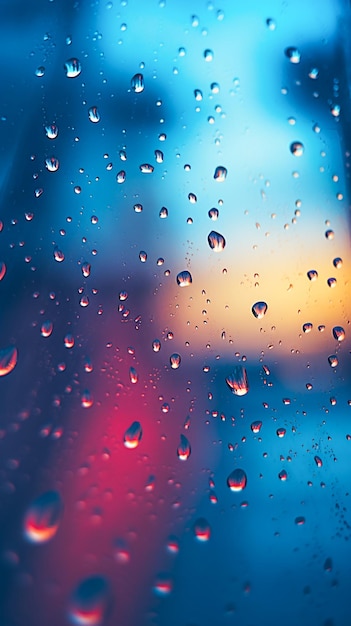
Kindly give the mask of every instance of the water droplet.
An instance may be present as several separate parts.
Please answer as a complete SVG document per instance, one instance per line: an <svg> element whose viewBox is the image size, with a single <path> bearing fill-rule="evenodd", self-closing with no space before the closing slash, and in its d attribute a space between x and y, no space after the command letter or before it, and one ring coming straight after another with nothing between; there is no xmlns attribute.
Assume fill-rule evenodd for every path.
<svg viewBox="0 0 351 626"><path fill-rule="evenodd" d="M213 51L209 49L206 49L203 54L204 58L206 62L211 62L213 59Z"/></svg>
<svg viewBox="0 0 351 626"><path fill-rule="evenodd" d="M314 80L318 78L319 72L320 71L316 68L312 68L309 73L308 76L312 79Z"/></svg>
<svg viewBox="0 0 351 626"><path fill-rule="evenodd" d="M295 518L295 524L300 526L305 524L305 517L301 516L299 516Z"/></svg>
<svg viewBox="0 0 351 626"><path fill-rule="evenodd" d="M329 357L328 355L328 359L329 365L333 368L334 368L338 366L338 359L336 355L330 355Z"/></svg>
<svg viewBox="0 0 351 626"><path fill-rule="evenodd" d="M337 281L335 277L331 277L327 279L327 283L330 288L332 288L336 287L337 283Z"/></svg>
<svg viewBox="0 0 351 626"><path fill-rule="evenodd" d="M330 109L331 114L336 118L340 117L341 109L340 105L336 104L333 104Z"/></svg>
<svg viewBox="0 0 351 626"><path fill-rule="evenodd" d="M132 384L136 384L138 381L138 375L136 370L134 367L130 367L129 371L129 375L130 381Z"/></svg>
<svg viewBox="0 0 351 626"><path fill-rule="evenodd" d="M88 113L89 120L93 123L97 123L100 121L101 117L99 112L97 106L93 106L89 108Z"/></svg>
<svg viewBox="0 0 351 626"><path fill-rule="evenodd" d="M256 434L260 432L262 425L262 421L255 421L251 423L251 428L252 432Z"/></svg>
<svg viewBox="0 0 351 626"><path fill-rule="evenodd" d="M323 568L325 572L331 572L333 568L333 566L332 559L329 557L325 560Z"/></svg>
<svg viewBox="0 0 351 626"><path fill-rule="evenodd" d="M170 536L167 541L167 544L166 544L168 552L169 552L172 554L177 554L179 551L179 542L176 536Z"/></svg>
<svg viewBox="0 0 351 626"><path fill-rule="evenodd" d="M309 270L307 273L307 277L308 277L310 281L316 281L318 277L318 272L315 270Z"/></svg>
<svg viewBox="0 0 351 626"><path fill-rule="evenodd" d="M274 31L276 28L276 24L274 20L275 19L269 18L266 19L266 24L269 30Z"/></svg>
<svg viewBox="0 0 351 626"><path fill-rule="evenodd" d="M91 264L87 262L84 262L81 267L82 273L85 278L89 277L91 272Z"/></svg>
<svg viewBox="0 0 351 626"><path fill-rule="evenodd" d="M154 352L159 352L161 349L161 344L160 340L156 339L152 342L152 348Z"/></svg>
<svg viewBox="0 0 351 626"><path fill-rule="evenodd" d="M185 270L177 274L176 278L177 284L181 287L185 287L189 286L192 282L192 277L189 271Z"/></svg>
<svg viewBox="0 0 351 626"><path fill-rule="evenodd" d="M313 324L309 322L310 323L304 323L302 329L305 334L307 334L311 332L313 328Z"/></svg>
<svg viewBox="0 0 351 626"><path fill-rule="evenodd" d="M191 453L191 446L189 441L182 433L180 436L180 443L177 449L177 453L178 457L181 461L186 461L189 457Z"/></svg>
<svg viewBox="0 0 351 626"><path fill-rule="evenodd" d="M303 155L304 151L304 147L302 143L298 141L297 141L290 143L290 150L293 155L297 157L299 157Z"/></svg>
<svg viewBox="0 0 351 626"><path fill-rule="evenodd" d="M211 231L208 236L208 243L211 249L215 251L216 252L220 252L224 250L226 243L225 238L219 233L215 231Z"/></svg>
<svg viewBox="0 0 351 626"><path fill-rule="evenodd" d="M160 150L155 150L155 159L157 163L163 163L164 157L164 155L162 151Z"/></svg>
<svg viewBox="0 0 351 626"><path fill-rule="evenodd" d="M63 510L63 505L61 497L57 491L49 491L42 494L32 502L27 511L24 518L24 534L27 540L33 543L39 544L44 543L52 539L57 533L61 519Z"/></svg>
<svg viewBox="0 0 351 626"><path fill-rule="evenodd" d="M257 319L261 319L263 318L267 311L268 307L267 303L263 301L259 301L254 304L251 309L253 314Z"/></svg>
<svg viewBox="0 0 351 626"><path fill-rule="evenodd" d="M194 92L194 94L196 101L201 101L203 99L203 95L201 90L197 89L195 89Z"/></svg>
<svg viewBox="0 0 351 626"><path fill-rule="evenodd" d="M145 87L143 74L139 73L137 73L132 77L131 81L131 85L132 89L135 93L139 93L143 92Z"/></svg>
<svg viewBox="0 0 351 626"><path fill-rule="evenodd" d="M35 71L35 75L38 77L43 77L45 74L45 67L43 66L39 66Z"/></svg>
<svg viewBox="0 0 351 626"><path fill-rule="evenodd" d="M278 475L278 476L281 481L286 481L288 476L287 472L285 471L287 470L281 470Z"/></svg>
<svg viewBox="0 0 351 626"><path fill-rule="evenodd" d="M194 526L194 534L197 540L203 542L205 542L209 540L211 535L211 530L210 526L208 522L205 518L200 518L195 521Z"/></svg>
<svg viewBox="0 0 351 626"><path fill-rule="evenodd" d="M334 257L333 263L334 267L338 269L341 269L343 262L341 258L339 257L335 258Z"/></svg>
<svg viewBox="0 0 351 626"><path fill-rule="evenodd" d="M5 275L7 270L5 262L0 262L0 282L3 279Z"/></svg>
<svg viewBox="0 0 351 626"><path fill-rule="evenodd" d="M67 349L70 349L74 347L75 341L73 336L71 333L67 333L64 338L64 344Z"/></svg>
<svg viewBox="0 0 351 626"><path fill-rule="evenodd" d="M117 183L121 184L125 182L126 178L126 172L123 170L122 170L117 173L116 178Z"/></svg>
<svg viewBox="0 0 351 626"><path fill-rule="evenodd" d="M6 348L0 350L0 376L4 376L12 372L17 364L18 356L18 352L16 347L11 345Z"/></svg>
<svg viewBox="0 0 351 626"><path fill-rule="evenodd" d="M53 324L51 321L47 320L41 326L41 335L45 338L49 337L52 333L53 329Z"/></svg>
<svg viewBox="0 0 351 626"><path fill-rule="evenodd" d="M151 174L154 170L154 166L148 163L144 163L139 166L141 173L146 174Z"/></svg>
<svg viewBox="0 0 351 626"><path fill-rule="evenodd" d="M286 429L282 427L277 429L276 433L279 438L283 438L284 437L286 433Z"/></svg>
<svg viewBox="0 0 351 626"><path fill-rule="evenodd" d="M225 167L221 166L217 166L214 173L214 179L218 182L224 182L226 178L227 174L227 170Z"/></svg>
<svg viewBox="0 0 351 626"><path fill-rule="evenodd" d="M216 221L218 219L219 215L219 210L216 208L211 208L208 213L209 217L214 221Z"/></svg>
<svg viewBox="0 0 351 626"><path fill-rule="evenodd" d="M323 463L320 457L318 456L314 456L314 460L317 466L318 467L322 467Z"/></svg>
<svg viewBox="0 0 351 626"><path fill-rule="evenodd" d="M333 326L332 332L334 339L338 341L338 342L342 342L345 338L345 331L343 327L339 326L335 326L334 328Z"/></svg>
<svg viewBox="0 0 351 626"><path fill-rule="evenodd" d="M154 593L159 596L166 596L170 594L172 590L173 586L172 580L168 574L164 573L160 573L157 577L154 585L153 588Z"/></svg>
<svg viewBox="0 0 351 626"><path fill-rule="evenodd" d="M84 409L90 408L93 406L94 402L93 396L91 394L89 390L84 390L84 391L81 396L81 404L82 408L86 408Z"/></svg>
<svg viewBox="0 0 351 626"><path fill-rule="evenodd" d="M177 353L173 353L170 357L170 364L172 369L177 369L180 367L181 361L181 356Z"/></svg>
<svg viewBox="0 0 351 626"><path fill-rule="evenodd" d="M58 127L54 124L53 124L46 126L45 129L46 136L51 140L53 140L57 138L58 134Z"/></svg>
<svg viewBox="0 0 351 626"><path fill-rule="evenodd" d="M64 253L61 250L60 251L56 245L53 252L53 254L55 261L60 262L64 261L65 257Z"/></svg>
<svg viewBox="0 0 351 626"><path fill-rule="evenodd" d="M139 258L142 263L145 263L147 260L147 253L144 251L140 251L139 254Z"/></svg>
<svg viewBox="0 0 351 626"><path fill-rule="evenodd" d="M295 47L289 47L285 49L285 54L291 63L296 64L300 63L301 57L299 50Z"/></svg>
<svg viewBox="0 0 351 626"><path fill-rule="evenodd" d="M140 422L134 421L129 428L125 431L124 438L124 444L128 449L132 449L136 448L139 444L142 438L142 428Z"/></svg>
<svg viewBox="0 0 351 626"><path fill-rule="evenodd" d="M82 70L80 62L77 58L71 58L66 61L64 65L65 72L67 77L70 78L74 78L79 76Z"/></svg>
<svg viewBox="0 0 351 626"><path fill-rule="evenodd" d="M231 472L227 479L227 484L231 491L236 492L241 491L246 488L247 482L247 477L245 472L241 469L237 468Z"/></svg>
<svg viewBox="0 0 351 626"><path fill-rule="evenodd" d="M162 219L164 219L168 217L168 209L166 207L162 207L159 213L159 217Z"/></svg>
<svg viewBox="0 0 351 626"><path fill-rule="evenodd" d="M242 366L235 366L231 375L226 378L226 382L229 388L231 389L232 393L238 396L242 396L248 393L249 389L249 385L248 380L246 369Z"/></svg>
<svg viewBox="0 0 351 626"><path fill-rule="evenodd" d="M68 609L68 616L71 622L77 626L102 626L108 613L111 602L111 598L110 589L106 579L101 576L94 576L84 579L78 584L70 598Z"/></svg>
<svg viewBox="0 0 351 626"><path fill-rule="evenodd" d="M330 229L328 229L325 233L325 235L326 239L330 240L334 239L334 231Z"/></svg>
<svg viewBox="0 0 351 626"><path fill-rule="evenodd" d="M59 160L55 157L52 156L52 157L46 159L45 161L45 165L46 169L50 172L55 172L59 169L60 163L59 165Z"/></svg>

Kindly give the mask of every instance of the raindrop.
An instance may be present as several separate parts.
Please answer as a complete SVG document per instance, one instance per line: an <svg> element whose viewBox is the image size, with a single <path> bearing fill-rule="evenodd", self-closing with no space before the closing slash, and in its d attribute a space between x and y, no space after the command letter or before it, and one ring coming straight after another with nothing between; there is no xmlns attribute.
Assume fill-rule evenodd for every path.
<svg viewBox="0 0 351 626"><path fill-rule="evenodd" d="M185 287L189 286L192 282L192 277L189 271L185 270L181 272L176 276L176 278L177 284L181 287Z"/></svg>
<svg viewBox="0 0 351 626"><path fill-rule="evenodd" d="M182 433L180 436L180 444L178 445L177 452L178 458L182 461L186 461L189 457L191 453L191 446L189 441Z"/></svg>
<svg viewBox="0 0 351 626"><path fill-rule="evenodd" d="M53 254L55 261L60 262L64 261L65 257L64 253L61 250L60 251L56 245L53 252Z"/></svg>
<svg viewBox="0 0 351 626"><path fill-rule="evenodd" d="M5 275L7 270L5 262L0 262L0 282L3 279Z"/></svg>
<svg viewBox="0 0 351 626"><path fill-rule="evenodd" d="M42 494L32 502L27 511L24 518L24 534L27 540L36 544L42 544L52 539L57 533L62 515L63 509L63 505L61 497L57 491L49 491Z"/></svg>
<svg viewBox="0 0 351 626"><path fill-rule="evenodd" d="M17 364L18 356L18 352L16 347L11 345L6 348L0 350L0 376L4 376L12 372Z"/></svg>
<svg viewBox="0 0 351 626"><path fill-rule="evenodd" d="M139 254L139 258L142 263L145 263L147 260L147 253L144 251L140 251Z"/></svg>
<svg viewBox="0 0 351 626"><path fill-rule="evenodd" d="M49 337L52 333L53 329L53 324L51 321L47 320L41 326L41 335L45 338Z"/></svg>
<svg viewBox="0 0 351 626"><path fill-rule="evenodd" d="M126 172L123 170L122 170L117 173L116 178L117 183L121 184L125 182L126 178Z"/></svg>
<svg viewBox="0 0 351 626"><path fill-rule="evenodd" d="M132 77L131 81L131 85L132 89L135 93L139 93L143 92L145 87L144 84L144 78L142 74L141 73L137 73Z"/></svg>
<svg viewBox="0 0 351 626"><path fill-rule="evenodd" d="M194 534L197 540L201 542L205 542L209 540L211 535L211 530L210 526L208 522L205 518L200 518L195 521L193 529L194 530Z"/></svg>
<svg viewBox="0 0 351 626"><path fill-rule="evenodd" d="M98 123L100 120L101 119L100 114L97 107L95 106L93 106L89 108L88 113L89 120L93 123Z"/></svg>
<svg viewBox="0 0 351 626"><path fill-rule="evenodd" d="M45 127L45 132L48 139L53 140L57 138L58 134L58 127L54 124L52 124Z"/></svg>
<svg viewBox="0 0 351 626"><path fill-rule="evenodd" d="M310 281L316 281L318 277L318 272L315 270L309 270L307 273L307 277L308 277Z"/></svg>
<svg viewBox="0 0 351 626"><path fill-rule="evenodd" d="M154 166L148 163L144 163L139 166L141 173L146 174L151 174L154 170Z"/></svg>
<svg viewBox="0 0 351 626"><path fill-rule="evenodd" d="M154 352L159 352L161 349L161 344L160 340L156 339L152 342L152 348Z"/></svg>
<svg viewBox="0 0 351 626"><path fill-rule="evenodd" d="M338 359L336 355L331 355L327 357L329 358L328 359L329 365L333 368L337 367L338 363Z"/></svg>
<svg viewBox="0 0 351 626"><path fill-rule="evenodd" d="M342 342L345 338L345 331L343 327L339 326L335 326L334 328L333 326L332 332L334 339L338 341L338 342Z"/></svg>
<svg viewBox="0 0 351 626"><path fill-rule="evenodd" d="M59 160L55 157L50 157L45 160L45 165L46 169L50 172L55 172L59 169L60 163L59 165Z"/></svg>
<svg viewBox="0 0 351 626"><path fill-rule="evenodd" d="M284 437L286 433L286 429L282 427L277 429L276 433L279 438L283 438Z"/></svg>
<svg viewBox="0 0 351 626"><path fill-rule="evenodd" d="M124 444L128 449L132 449L136 448L139 444L142 438L142 428L140 422L134 421L129 428L125 431L124 436Z"/></svg>
<svg viewBox="0 0 351 626"><path fill-rule="evenodd" d="M301 57L299 50L295 47L289 47L285 49L285 54L291 63L296 64L300 63Z"/></svg>
<svg viewBox="0 0 351 626"><path fill-rule="evenodd" d="M68 616L71 622L77 626L102 626L105 620L111 601L109 585L104 577L100 576L94 576L84 579L78 584L73 593L69 602L68 612Z"/></svg>
<svg viewBox="0 0 351 626"><path fill-rule="evenodd" d="M251 309L254 316L258 319L262 319L266 313L268 307L267 303L263 301L259 301L254 304Z"/></svg>
<svg viewBox="0 0 351 626"><path fill-rule="evenodd" d="M208 243L211 249L215 251L216 252L220 252L224 250L226 243L225 238L219 233L215 231L211 231L208 236Z"/></svg>
<svg viewBox="0 0 351 626"><path fill-rule="evenodd" d="M302 143L298 141L297 141L290 143L290 150L293 155L297 157L301 157L304 152L304 147Z"/></svg>
<svg viewBox="0 0 351 626"><path fill-rule="evenodd" d="M262 425L262 421L255 421L251 423L251 428L252 432L256 434L260 432Z"/></svg>
<svg viewBox="0 0 351 626"><path fill-rule="evenodd" d="M246 488L247 482L247 477L245 472L241 469L237 468L228 476L227 480L227 484L231 491L238 492L236 491L241 491Z"/></svg>
<svg viewBox="0 0 351 626"><path fill-rule="evenodd" d="M208 213L209 217L214 221L216 221L218 219L219 215L219 210L216 208L211 208Z"/></svg>
<svg viewBox="0 0 351 626"><path fill-rule="evenodd" d="M335 277L331 277L327 279L327 283L330 288L332 288L336 287L337 283L337 281Z"/></svg>
<svg viewBox="0 0 351 626"><path fill-rule="evenodd" d="M248 393L249 389L249 385L248 380L246 369L242 366L235 366L231 375L226 378L226 382L229 388L231 389L232 393L238 396L242 396Z"/></svg>
<svg viewBox="0 0 351 626"><path fill-rule="evenodd" d="M65 335L64 340L64 344L67 349L70 349L74 347L75 341L73 335L70 333L69 333Z"/></svg>
<svg viewBox="0 0 351 626"><path fill-rule="evenodd" d="M227 170L225 167L221 166L217 166L214 173L214 179L218 182L224 182L226 178L227 174Z"/></svg>
<svg viewBox="0 0 351 626"><path fill-rule="evenodd" d="M130 367L129 371L129 375L130 381L132 384L136 384L138 381L138 375L136 370L134 367Z"/></svg>
<svg viewBox="0 0 351 626"><path fill-rule="evenodd" d="M64 65L65 72L67 77L70 78L74 78L80 75L82 69L81 66L80 61L76 58L71 58L66 61Z"/></svg>
<svg viewBox="0 0 351 626"><path fill-rule="evenodd" d="M164 159L164 155L162 151L160 150L155 150L155 159L157 163L162 163Z"/></svg>
<svg viewBox="0 0 351 626"><path fill-rule="evenodd" d="M343 262L341 258L339 257L338 257L334 259L333 262L334 267L338 269L341 269Z"/></svg>
<svg viewBox="0 0 351 626"><path fill-rule="evenodd" d="M314 80L318 78L319 72L320 71L316 68L312 68L309 73L308 76L312 79Z"/></svg>
<svg viewBox="0 0 351 626"><path fill-rule="evenodd" d="M89 277L91 272L91 264L87 262L84 262L81 267L82 273L85 278Z"/></svg>
<svg viewBox="0 0 351 626"><path fill-rule="evenodd" d="M181 356L177 353L173 353L170 357L170 364L172 369L177 369L180 367L181 361Z"/></svg>
<svg viewBox="0 0 351 626"><path fill-rule="evenodd" d="M281 470L278 475L278 476L281 481L286 481L288 476L286 470Z"/></svg>
<svg viewBox="0 0 351 626"><path fill-rule="evenodd" d="M313 324L309 322L308 323L304 323L302 329L305 334L307 334L311 332L313 328Z"/></svg>

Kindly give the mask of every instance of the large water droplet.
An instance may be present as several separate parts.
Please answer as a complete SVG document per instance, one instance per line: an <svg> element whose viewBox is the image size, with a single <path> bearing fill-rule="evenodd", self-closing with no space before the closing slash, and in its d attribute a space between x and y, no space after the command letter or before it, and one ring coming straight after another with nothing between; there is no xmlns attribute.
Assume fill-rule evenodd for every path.
<svg viewBox="0 0 351 626"><path fill-rule="evenodd" d="M77 586L70 599L68 610L68 615L71 622L77 626L102 626L106 618L111 601L110 589L106 579L101 576L92 576L81 581Z"/></svg>
<svg viewBox="0 0 351 626"><path fill-rule="evenodd" d="M228 476L227 480L227 484L231 491L238 492L236 491L241 491L246 488L247 482L247 477L245 472L241 469L237 468Z"/></svg>
<svg viewBox="0 0 351 626"><path fill-rule="evenodd" d="M160 340L156 339L152 342L152 348L154 352L159 352L161 349L161 344Z"/></svg>
<svg viewBox="0 0 351 626"><path fill-rule="evenodd" d="M307 277L308 277L310 281L316 281L318 277L318 272L315 270L309 270L307 273Z"/></svg>
<svg viewBox="0 0 351 626"><path fill-rule="evenodd" d="M51 321L47 320L41 325L41 335L45 338L49 337L52 333L53 329L53 324Z"/></svg>
<svg viewBox="0 0 351 626"><path fill-rule="evenodd" d="M132 89L135 93L139 93L143 92L145 87L144 85L144 81L143 74L139 73L137 73L132 77L131 81L131 85Z"/></svg>
<svg viewBox="0 0 351 626"><path fill-rule="evenodd" d="M298 141L297 141L290 143L290 150L293 155L297 157L299 157L303 155L304 151L304 147L302 143Z"/></svg>
<svg viewBox="0 0 351 626"><path fill-rule="evenodd" d="M251 428L252 432L256 434L260 432L262 425L262 421L261 421L258 420L251 423Z"/></svg>
<svg viewBox="0 0 351 626"><path fill-rule="evenodd" d="M181 356L177 353L173 353L170 357L170 364L172 369L177 369L180 367L181 361Z"/></svg>
<svg viewBox="0 0 351 626"><path fill-rule="evenodd" d="M58 127L54 124L53 124L46 126L45 129L46 136L51 140L53 140L57 138L58 134Z"/></svg>
<svg viewBox="0 0 351 626"><path fill-rule="evenodd" d="M185 270L177 274L176 278L177 284L181 287L185 287L189 286L192 282L192 277L189 271Z"/></svg>
<svg viewBox="0 0 351 626"><path fill-rule="evenodd" d="M343 327L339 326L334 326L336 327L333 327L332 331L334 339L338 341L338 342L342 342L345 338L345 331Z"/></svg>
<svg viewBox="0 0 351 626"><path fill-rule="evenodd" d="M123 170L122 170L117 173L116 178L117 183L121 184L125 182L126 178L126 172Z"/></svg>
<svg viewBox="0 0 351 626"><path fill-rule="evenodd" d="M254 316L258 319L262 319L266 313L268 307L267 303L263 301L259 301L254 304L251 309Z"/></svg>
<svg viewBox="0 0 351 626"><path fill-rule="evenodd" d="M338 366L338 357L335 355L330 355L329 357L328 355L328 359L329 365L333 368L334 368Z"/></svg>
<svg viewBox="0 0 351 626"><path fill-rule="evenodd" d="M63 505L61 497L57 491L50 491L42 494L32 502L27 511L24 518L24 533L26 538L31 542L38 544L44 543L52 539L56 534L61 520L63 509Z"/></svg>
<svg viewBox="0 0 351 626"><path fill-rule="evenodd" d="M219 233L215 231L211 231L208 236L208 241L210 248L216 252L220 252L224 250L226 243L224 236Z"/></svg>
<svg viewBox="0 0 351 626"><path fill-rule="evenodd" d="M235 366L231 375L226 378L226 382L229 388L231 389L232 393L238 396L242 396L248 393L249 389L249 385L248 380L246 369L242 366Z"/></svg>
<svg viewBox="0 0 351 626"><path fill-rule="evenodd" d="M208 522L205 518L200 518L195 521L194 528L194 532L195 536L198 541L205 542L209 540L211 534L211 530L210 526Z"/></svg>
<svg viewBox="0 0 351 626"><path fill-rule="evenodd" d="M142 428L140 422L134 421L129 428L125 431L124 436L124 444L126 448L132 449L136 448L139 444L142 438Z"/></svg>
<svg viewBox="0 0 351 626"><path fill-rule="evenodd" d="M189 457L191 453L191 446L189 441L182 433L180 436L180 444L178 445L177 452L178 458L183 461L186 461Z"/></svg>
<svg viewBox="0 0 351 626"><path fill-rule="evenodd" d="M221 166L217 166L214 173L214 179L218 182L224 182L226 178L227 174L227 170L225 167Z"/></svg>
<svg viewBox="0 0 351 626"><path fill-rule="evenodd" d="M93 106L89 108L88 113L89 120L93 123L97 123L100 121L101 117L99 112L97 106Z"/></svg>
<svg viewBox="0 0 351 626"><path fill-rule="evenodd" d="M45 162L46 169L50 172L56 172L59 168L59 161L56 157L52 156L52 157L46 159Z"/></svg>
<svg viewBox="0 0 351 626"><path fill-rule="evenodd" d="M141 173L145 174L149 174L153 173L154 169L154 166L148 163L144 163L139 166Z"/></svg>
<svg viewBox="0 0 351 626"><path fill-rule="evenodd" d="M291 63L296 64L300 63L301 57L299 50L295 47L289 47L285 49L285 54Z"/></svg>
<svg viewBox="0 0 351 626"><path fill-rule="evenodd" d="M64 65L65 73L66 71L66 76L69 78L74 78L80 75L82 69L81 66L80 61L76 58L71 58L66 61Z"/></svg>
<svg viewBox="0 0 351 626"><path fill-rule="evenodd" d="M15 367L17 363L18 357L18 352L16 346L7 346L9 347L0 350L0 376L4 376L12 372Z"/></svg>

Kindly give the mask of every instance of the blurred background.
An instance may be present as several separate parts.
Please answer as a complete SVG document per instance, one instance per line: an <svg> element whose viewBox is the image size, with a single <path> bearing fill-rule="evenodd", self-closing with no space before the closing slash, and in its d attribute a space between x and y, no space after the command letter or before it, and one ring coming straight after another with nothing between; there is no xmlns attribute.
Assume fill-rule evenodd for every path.
<svg viewBox="0 0 351 626"><path fill-rule="evenodd" d="M351 147L350 68L350 5L346 0L217 2L172 0L35 0L3 0L0 5L2 97L0 103L0 296L1 300L0 353L0 626L223 626L350 626L348 594L351 585L350 550L351 403L350 380L350 167Z"/></svg>

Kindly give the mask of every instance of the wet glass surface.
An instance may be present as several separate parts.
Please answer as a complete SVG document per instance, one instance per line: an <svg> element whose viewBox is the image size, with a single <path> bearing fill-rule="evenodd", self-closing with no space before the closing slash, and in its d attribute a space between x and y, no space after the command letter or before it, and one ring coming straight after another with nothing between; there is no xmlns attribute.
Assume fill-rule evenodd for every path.
<svg viewBox="0 0 351 626"><path fill-rule="evenodd" d="M350 480L351 473L350 208L350 6L346 0L325 0L321 3L286 0L257 1L91 0L3 0L0 4L2 95L0 102L0 287L1 309L0 354L0 626L279 626L350 626L351 549Z"/></svg>

